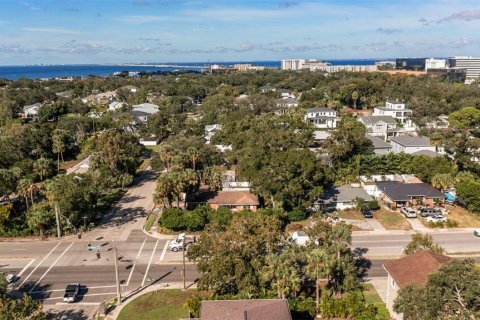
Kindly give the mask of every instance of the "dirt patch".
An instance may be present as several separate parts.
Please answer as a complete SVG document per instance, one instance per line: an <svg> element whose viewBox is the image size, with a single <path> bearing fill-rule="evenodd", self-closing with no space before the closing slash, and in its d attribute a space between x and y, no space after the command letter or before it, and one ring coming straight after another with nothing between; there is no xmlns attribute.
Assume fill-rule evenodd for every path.
<svg viewBox="0 0 480 320"><path fill-rule="evenodd" d="M454 221L458 223L458 227L461 228L476 227L480 227L480 216L475 214L470 213L464 208L458 206L454 206L446 205L446 208L449 213L447 216L448 220Z"/></svg>
<svg viewBox="0 0 480 320"><path fill-rule="evenodd" d="M353 220L363 220L364 218L362 214L361 214L359 210L341 210L339 211L334 213L328 214L333 217L336 216L337 216L342 219Z"/></svg>

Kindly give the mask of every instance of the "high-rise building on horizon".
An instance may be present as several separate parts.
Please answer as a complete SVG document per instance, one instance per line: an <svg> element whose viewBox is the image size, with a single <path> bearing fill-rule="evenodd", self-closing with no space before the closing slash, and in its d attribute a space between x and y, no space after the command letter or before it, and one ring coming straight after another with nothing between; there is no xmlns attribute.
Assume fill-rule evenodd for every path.
<svg viewBox="0 0 480 320"><path fill-rule="evenodd" d="M425 70L432 69L445 69L447 66L446 59L440 59L430 58L425 60Z"/></svg>
<svg viewBox="0 0 480 320"><path fill-rule="evenodd" d="M303 69L303 65L305 64L305 59L286 59L281 61L281 69L284 70L293 70L291 71L299 70Z"/></svg>
<svg viewBox="0 0 480 320"><path fill-rule="evenodd" d="M458 56L449 58L449 63L451 68L461 68L466 69L466 77L465 84L470 84L471 83L480 77L480 57L464 56Z"/></svg>

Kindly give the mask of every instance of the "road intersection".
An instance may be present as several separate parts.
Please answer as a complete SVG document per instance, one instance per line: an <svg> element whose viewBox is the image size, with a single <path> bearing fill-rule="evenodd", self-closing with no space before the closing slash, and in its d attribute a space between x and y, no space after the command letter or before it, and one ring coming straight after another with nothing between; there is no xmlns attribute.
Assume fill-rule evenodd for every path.
<svg viewBox="0 0 480 320"><path fill-rule="evenodd" d="M92 306L96 308L104 301L114 297L116 293L113 245L117 250L122 295L154 283L173 286L177 286L182 283L182 252L174 253L168 249L168 241L175 236L154 237L142 231L146 215L153 209L153 196L156 176L152 171L148 170L140 174L134 184L105 218L93 231L83 235L81 239L71 236L56 240L41 241L35 240L0 241L0 271L16 273L20 278L14 285L15 289L32 294L33 298L42 300L46 306L62 305L63 292L67 284L77 282L81 284L80 298L78 303L86 308ZM370 259L368 278L386 277L382 265L386 260L402 255L402 250L411 238L411 232L387 232L354 232L352 239L352 250ZM480 252L480 238L474 236L472 230L459 230L455 231L431 231L434 240L450 253ZM192 263L186 263L186 280L188 286L194 284L199 275ZM96 257L96 250L88 251L88 244L99 248L100 258Z"/></svg>

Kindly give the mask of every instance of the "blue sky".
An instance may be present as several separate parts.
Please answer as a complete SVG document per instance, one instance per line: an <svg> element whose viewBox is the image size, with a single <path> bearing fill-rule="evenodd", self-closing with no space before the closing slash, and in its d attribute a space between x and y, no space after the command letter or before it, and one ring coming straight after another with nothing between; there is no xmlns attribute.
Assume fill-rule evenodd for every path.
<svg viewBox="0 0 480 320"><path fill-rule="evenodd" d="M290 0L282 1L258 0L226 1L164 0L29 0L22 1L0 0L0 65L12 65L50 63L102 63L155 62L279 60L285 58L308 58L331 59L469 55L480 55L480 0L360 0L316 1Z"/></svg>

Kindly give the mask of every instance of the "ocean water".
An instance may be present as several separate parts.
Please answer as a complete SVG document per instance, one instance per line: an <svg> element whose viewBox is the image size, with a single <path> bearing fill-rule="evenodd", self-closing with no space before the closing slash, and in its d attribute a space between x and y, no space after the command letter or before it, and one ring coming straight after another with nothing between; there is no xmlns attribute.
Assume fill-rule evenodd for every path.
<svg viewBox="0 0 480 320"><path fill-rule="evenodd" d="M186 70L200 71L207 68L213 64L217 64L231 66L238 63L250 63L254 65L263 66L271 68L280 68L280 61L250 61L246 62L232 61L227 62L215 62L167 63L151 63L147 65L53 65L39 65L17 66L0 66L0 78L15 80L21 78L37 79L42 78L69 77L82 77L91 75L96 76L107 76L111 75L115 72L126 71L136 72L141 71L163 71ZM378 60L368 59L359 59L357 60L324 60L334 65L369 65L373 64Z"/></svg>

